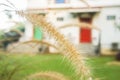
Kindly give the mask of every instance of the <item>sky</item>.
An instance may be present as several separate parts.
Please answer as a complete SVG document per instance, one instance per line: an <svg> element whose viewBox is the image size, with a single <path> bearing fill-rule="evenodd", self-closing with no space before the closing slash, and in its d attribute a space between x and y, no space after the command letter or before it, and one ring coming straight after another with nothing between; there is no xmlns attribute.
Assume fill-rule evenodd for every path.
<svg viewBox="0 0 120 80"><path fill-rule="evenodd" d="M3 29L7 29L12 28L10 27L14 25L14 24L9 22L9 20L6 14L3 10L25 10L27 5L27 0L9 0L12 4L14 4L15 7L11 8L3 5L0 5L0 20L1 18L0 23L0 30ZM0 4L3 3L1 4L5 4L11 6L13 5L10 5L7 1L7 0L0 0ZM17 16L13 13L11 14L15 15L14 18L14 20L18 20L19 19L18 16Z"/></svg>

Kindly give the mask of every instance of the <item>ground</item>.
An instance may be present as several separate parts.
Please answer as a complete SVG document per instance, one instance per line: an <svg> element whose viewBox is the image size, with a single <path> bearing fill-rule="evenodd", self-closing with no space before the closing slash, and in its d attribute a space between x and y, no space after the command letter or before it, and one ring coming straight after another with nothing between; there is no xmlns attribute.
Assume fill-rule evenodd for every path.
<svg viewBox="0 0 120 80"><path fill-rule="evenodd" d="M10 63L14 62L14 63L15 64L16 61L18 65L18 63L20 63L22 67L18 73L19 74L14 75L13 80L21 80L29 75L39 72L44 71L55 71L61 73L66 76L72 80L78 80L75 74L74 69L73 70L71 66L70 66L71 64L67 61L69 60L65 59L60 55L56 54L52 55L48 54L44 55L25 55L12 54L8 55L10 57L10 60L7 60L11 62ZM114 57L109 56L109 57L103 56L105 57L90 57L88 60L88 65L90 65L93 72L94 77L99 78L102 80L119 80L120 78L120 66L118 65L107 65L107 63L114 61ZM10 66L16 66L14 65L9 65ZM1 65L0 67L1 69Z"/></svg>

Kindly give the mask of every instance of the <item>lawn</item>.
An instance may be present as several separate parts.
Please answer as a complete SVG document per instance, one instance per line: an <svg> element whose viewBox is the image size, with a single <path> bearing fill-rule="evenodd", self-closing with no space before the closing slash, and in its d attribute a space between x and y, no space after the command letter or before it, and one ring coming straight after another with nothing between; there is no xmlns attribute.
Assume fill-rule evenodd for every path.
<svg viewBox="0 0 120 80"><path fill-rule="evenodd" d="M14 75L13 79L11 80L21 80L25 77L31 74L32 74L43 71L55 71L60 73L63 74L68 77L72 80L78 80L75 74L74 69L72 69L71 64L66 60L68 59L64 59L61 55L56 54L58 55L53 54L55 55L45 54L47 55L23 55L13 54L9 55L6 56L9 56L9 59L5 59L10 62L10 67L15 66L14 64L20 64L22 68L20 69L18 74ZM114 57L90 57L88 61L89 65L90 65L93 72L93 75L97 78L101 78L101 80L120 80L120 66L112 65L107 65L108 62L114 61ZM0 65L0 70L2 70L2 68Z"/></svg>

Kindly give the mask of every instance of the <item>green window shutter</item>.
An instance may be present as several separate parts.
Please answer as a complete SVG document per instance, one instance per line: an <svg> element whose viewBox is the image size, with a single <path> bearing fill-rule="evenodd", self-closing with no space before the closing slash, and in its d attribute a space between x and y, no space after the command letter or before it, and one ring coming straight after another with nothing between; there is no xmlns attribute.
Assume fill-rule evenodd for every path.
<svg viewBox="0 0 120 80"><path fill-rule="evenodd" d="M42 40L43 33L42 32L41 28L39 27L35 27L34 30L34 39L38 40Z"/></svg>

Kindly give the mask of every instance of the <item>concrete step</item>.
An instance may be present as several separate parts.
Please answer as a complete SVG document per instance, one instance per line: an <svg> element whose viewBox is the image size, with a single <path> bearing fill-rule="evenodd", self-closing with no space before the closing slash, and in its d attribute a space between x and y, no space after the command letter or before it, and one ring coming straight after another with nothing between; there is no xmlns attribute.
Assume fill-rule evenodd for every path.
<svg viewBox="0 0 120 80"><path fill-rule="evenodd" d="M84 44L80 44L75 47L79 50L79 51L81 54L86 55L95 55L95 51L94 53L95 47L91 44L84 43L86 44L82 43Z"/></svg>

